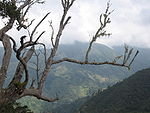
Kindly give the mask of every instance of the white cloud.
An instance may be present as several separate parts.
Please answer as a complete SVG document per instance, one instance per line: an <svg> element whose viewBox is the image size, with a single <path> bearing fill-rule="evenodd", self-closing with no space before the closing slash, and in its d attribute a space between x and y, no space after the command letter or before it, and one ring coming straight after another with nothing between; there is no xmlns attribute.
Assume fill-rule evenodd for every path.
<svg viewBox="0 0 150 113"><path fill-rule="evenodd" d="M112 23L108 26L108 32L112 32L113 35L109 38L103 38L99 40L98 41L98 42L105 43L111 45L121 45L125 43L129 44L130 45L135 45L139 46L150 47L150 35L149 31L150 27L150 1L148 0L111 0L112 5L110 9L115 9L115 10L111 16ZM90 39L94 34L99 24L99 15L100 13L105 11L106 5L106 1L104 0L76 0L68 15L69 15L73 16L70 22L67 26L63 34L63 36L61 42L64 43L71 43L76 40L83 41L89 41ZM38 22L47 12L51 12L51 13L47 19L41 26L38 31L45 30L48 32L44 36L42 40L44 42L48 43L48 42L50 35L50 28L48 24L48 20L53 20L53 24L55 29L55 33L56 33L62 13L62 9L60 0L46 0L46 4L42 5L33 6L31 11L29 15L30 18L36 18L36 22Z"/></svg>

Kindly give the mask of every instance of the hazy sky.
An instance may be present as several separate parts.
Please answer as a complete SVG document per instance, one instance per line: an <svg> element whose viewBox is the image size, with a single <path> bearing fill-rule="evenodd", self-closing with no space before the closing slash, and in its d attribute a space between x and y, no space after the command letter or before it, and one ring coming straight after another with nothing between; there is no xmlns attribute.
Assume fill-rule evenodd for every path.
<svg viewBox="0 0 150 113"><path fill-rule="evenodd" d="M110 16L112 21L110 25L108 25L107 31L112 33L112 35L113 36L100 38L97 42L104 43L111 46L114 45L122 45L125 43L133 46L146 47L150 47L150 0L111 0L112 5L111 7L112 11L114 8L115 10L111 16ZM107 0L76 0L68 15L72 17L69 24L63 33L63 34L61 42L64 43L71 43L75 41L76 40L89 42L89 41L94 34L97 29L99 25L99 17L100 13L104 12L106 7L106 4ZM55 29L55 33L56 33L61 15L62 15L62 8L60 0L44 0L46 1L44 5L40 5L34 6L32 8L32 13L31 11L29 15L31 19L35 18L37 21L41 19L47 12L51 12L51 13L47 19L41 26L38 31L44 30L48 31L47 32L43 37L41 40L46 43L48 43L48 39L50 42L50 30L51 32L49 25L48 20L52 20ZM9 33L14 34L14 31Z"/></svg>

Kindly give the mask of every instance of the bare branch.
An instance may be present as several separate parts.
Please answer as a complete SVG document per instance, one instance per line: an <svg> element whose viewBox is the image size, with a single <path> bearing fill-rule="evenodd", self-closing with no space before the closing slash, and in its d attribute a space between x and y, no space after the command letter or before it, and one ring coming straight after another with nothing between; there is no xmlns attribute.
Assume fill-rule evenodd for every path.
<svg viewBox="0 0 150 113"><path fill-rule="evenodd" d="M32 0L25 0L24 3L17 9L20 11L24 8L30 4L31 4Z"/></svg>
<svg viewBox="0 0 150 113"><path fill-rule="evenodd" d="M100 26L93 37L92 36L92 40L91 40L88 48L85 56L85 62L88 62L88 57L91 50L93 44L97 39L98 37L105 36L110 36L111 34L110 33L106 33L106 31L104 29L108 23L109 24L111 22L109 16L112 12L109 12L110 4L108 1L107 6L105 13L100 15Z"/></svg>
<svg viewBox="0 0 150 113"><path fill-rule="evenodd" d="M29 27L30 27L34 21L36 19L31 20L31 22L26 26ZM30 35L29 34L29 36L30 36Z"/></svg>
<svg viewBox="0 0 150 113"><path fill-rule="evenodd" d="M14 23L15 19L10 19L6 26L3 27L0 31L0 41L1 39L3 34L4 34L11 29Z"/></svg>
<svg viewBox="0 0 150 113"><path fill-rule="evenodd" d="M22 63L20 62L17 67L16 70L15 74L13 78L13 79L9 85L10 86L14 84L16 82L20 82L21 79L23 75L24 69L24 67ZM24 58L23 57L24 62L26 62L27 63L31 58L34 52L34 47L31 47L27 52Z"/></svg>
<svg viewBox="0 0 150 113"><path fill-rule="evenodd" d="M86 64L93 65L102 65L107 64L116 66L120 66L129 68L129 66L122 64L111 62L106 61L104 62L90 62L75 60L76 59L63 58L63 59L55 61L54 60L52 64L56 64L64 62L68 62L73 63L84 65Z"/></svg>
<svg viewBox="0 0 150 113"><path fill-rule="evenodd" d="M22 18L23 20L31 7L33 5L31 4L29 5L28 6L25 11L23 15L22 14Z"/></svg>
<svg viewBox="0 0 150 113"><path fill-rule="evenodd" d="M70 0L62 0L62 5L64 9L64 11L62 17L60 21L59 29L55 39L55 43L52 49L51 48L51 53L48 59L47 59L45 68L41 76L40 83L39 81L40 86L37 88L40 90L42 90L43 87L49 71L50 71L52 63L53 58L54 58L58 48L60 40L60 38L64 29L71 17L69 16L65 21L65 19L67 15L68 11L74 2L76 0L71 0L71 3Z"/></svg>
<svg viewBox="0 0 150 113"><path fill-rule="evenodd" d="M65 1L67 0L63 1L65 0L61 0L61 2L64 9L65 7Z"/></svg>
<svg viewBox="0 0 150 113"><path fill-rule="evenodd" d="M30 89L33 89L34 88L35 80L33 76L31 84Z"/></svg>
<svg viewBox="0 0 150 113"><path fill-rule="evenodd" d="M124 48L125 49L124 54L123 62L125 65L127 56L129 49L129 48L126 44Z"/></svg>
<svg viewBox="0 0 150 113"><path fill-rule="evenodd" d="M37 43L38 45L42 45L44 50L44 54L41 50L40 52L44 55L44 60L46 65L47 55L47 53L45 44L41 43Z"/></svg>
<svg viewBox="0 0 150 113"><path fill-rule="evenodd" d="M43 31L34 42L35 43L39 42L38 41L45 32L46 31Z"/></svg>
<svg viewBox="0 0 150 113"><path fill-rule="evenodd" d="M66 26L71 18L71 16L69 16L66 20L64 24L64 26Z"/></svg>
<svg viewBox="0 0 150 113"><path fill-rule="evenodd" d="M51 40L52 45L54 48L54 40L53 42L54 36L54 29L52 23L52 21L48 23L50 23L51 30L52 28Z"/></svg>
<svg viewBox="0 0 150 113"><path fill-rule="evenodd" d="M137 50L134 56L129 65L129 68L133 62L138 54L140 52Z"/></svg>
<svg viewBox="0 0 150 113"><path fill-rule="evenodd" d="M18 32L21 28L27 29L30 25L25 25L24 23L29 19L24 17L26 16L26 15L31 7L32 6L36 3L41 4L45 3L44 2L40 0L26 0L21 2L23 3L23 4L19 6L18 11L21 12L20 16L21 17L17 18L18 23L19 23L17 28ZM24 8L25 11L23 11ZM31 22L32 24L32 21Z"/></svg>
<svg viewBox="0 0 150 113"><path fill-rule="evenodd" d="M123 64L127 64L127 63L131 57L131 56L133 52L133 48L130 49L126 44L124 48L125 49L123 59ZM137 50L133 58L132 58L130 63L129 64L129 68L133 62L138 54L140 52Z"/></svg>
<svg viewBox="0 0 150 113"><path fill-rule="evenodd" d="M35 32L39 26L46 18L50 13L47 13L42 19L36 26L32 32L30 37L30 41L32 41L33 37L33 36Z"/></svg>
<svg viewBox="0 0 150 113"><path fill-rule="evenodd" d="M34 62L34 63L36 67L35 72L36 70L36 78L38 86L39 86L39 74L40 68L39 61L39 57L40 53L37 53L35 50L34 53L36 58L36 62ZM32 86L32 85L31 84L31 86Z"/></svg>
<svg viewBox="0 0 150 113"><path fill-rule="evenodd" d="M9 36L10 39L13 43L13 48L14 52L17 52L17 47L16 49L17 46L15 40L13 38Z"/></svg>

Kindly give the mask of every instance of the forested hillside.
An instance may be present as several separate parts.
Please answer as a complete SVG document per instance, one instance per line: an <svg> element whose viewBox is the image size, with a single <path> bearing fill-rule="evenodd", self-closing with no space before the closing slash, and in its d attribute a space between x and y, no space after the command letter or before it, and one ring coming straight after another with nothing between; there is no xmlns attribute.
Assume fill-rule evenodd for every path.
<svg viewBox="0 0 150 113"><path fill-rule="evenodd" d="M66 105L67 105L73 102L78 99L91 95L99 89L101 89L105 88L109 85L111 85L129 76L133 73L140 69L143 69L143 67L149 67L150 65L144 62L150 62L150 58L144 56L145 53L150 54L149 49L139 49L140 53L144 51L144 53L144 54L139 54L136 59L130 71L125 68L117 67L105 65L101 66L80 65L68 63L59 64L54 66L52 71L48 74L50 74L46 82L46 85L44 89L44 93L50 97L55 97L57 93L60 98L61 99L57 102L53 103L49 103L37 100L38 99L32 98L24 98L20 101L26 105L27 105L33 110L37 113L43 111L51 111L53 108L54 112L56 109L58 110L62 108L61 106L65 104ZM83 60L85 55L84 52L86 51L87 47L87 43L76 42L76 43L68 45L61 45L57 54L56 59L59 59L63 57L69 57L78 59ZM116 49L113 49L101 44L94 44L93 48L89 57L91 57L89 59L93 61L105 61L107 60L112 61L116 55L117 56L124 53L123 52ZM14 56L13 58L12 56L11 61L9 75L6 82L6 86L11 77L11 75L14 71L17 63ZM32 74L35 74L35 69L36 67L31 63L35 61L34 57L32 60L29 66ZM39 60L43 60L43 56L41 55ZM66 113L65 111L59 112L60 113ZM41 68L44 64L40 64ZM0 48L0 51L2 51L2 48ZM38 109L33 109L36 107ZM47 54L49 50L47 50ZM38 48L37 51L39 51ZM0 57L1 59L1 54Z"/></svg>
<svg viewBox="0 0 150 113"><path fill-rule="evenodd" d="M140 71L139 71L130 77L124 80L122 81L124 82L119 82L113 86L99 93L95 96L94 96L79 109L80 113L150 113L150 68L146 69L144 69Z"/></svg>

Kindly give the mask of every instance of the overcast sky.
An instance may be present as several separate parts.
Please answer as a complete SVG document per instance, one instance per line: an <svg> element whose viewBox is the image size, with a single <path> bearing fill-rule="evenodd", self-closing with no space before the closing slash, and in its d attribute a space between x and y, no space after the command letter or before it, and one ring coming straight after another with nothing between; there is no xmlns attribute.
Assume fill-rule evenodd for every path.
<svg viewBox="0 0 150 113"><path fill-rule="evenodd" d="M111 16L111 21L112 21L110 25L108 25L107 31L111 33L113 34L111 35L113 36L100 38L97 42L112 46L115 45L123 45L124 43L128 44L132 46L145 47L150 47L150 0L111 0L112 6L111 5L111 10L115 9L115 10ZM72 17L67 27L63 33L62 39L61 42L64 43L72 43L76 40L86 42L84 41L89 42L89 41L94 34L97 29L99 25L99 17L100 13L104 12L106 7L106 4L107 0L76 0L68 15ZM55 29L55 33L56 33L61 15L62 15L62 8L60 0L44 0L46 1L44 5L40 5L34 6L33 5L32 10L29 15L31 19L35 18L37 21L41 19L47 12L51 12L51 13L45 22L41 25L40 30L45 30L48 32L43 36L44 37L40 40L48 44L48 39L50 42L50 29L49 25L48 20L52 20ZM12 31L9 33L14 34Z"/></svg>

